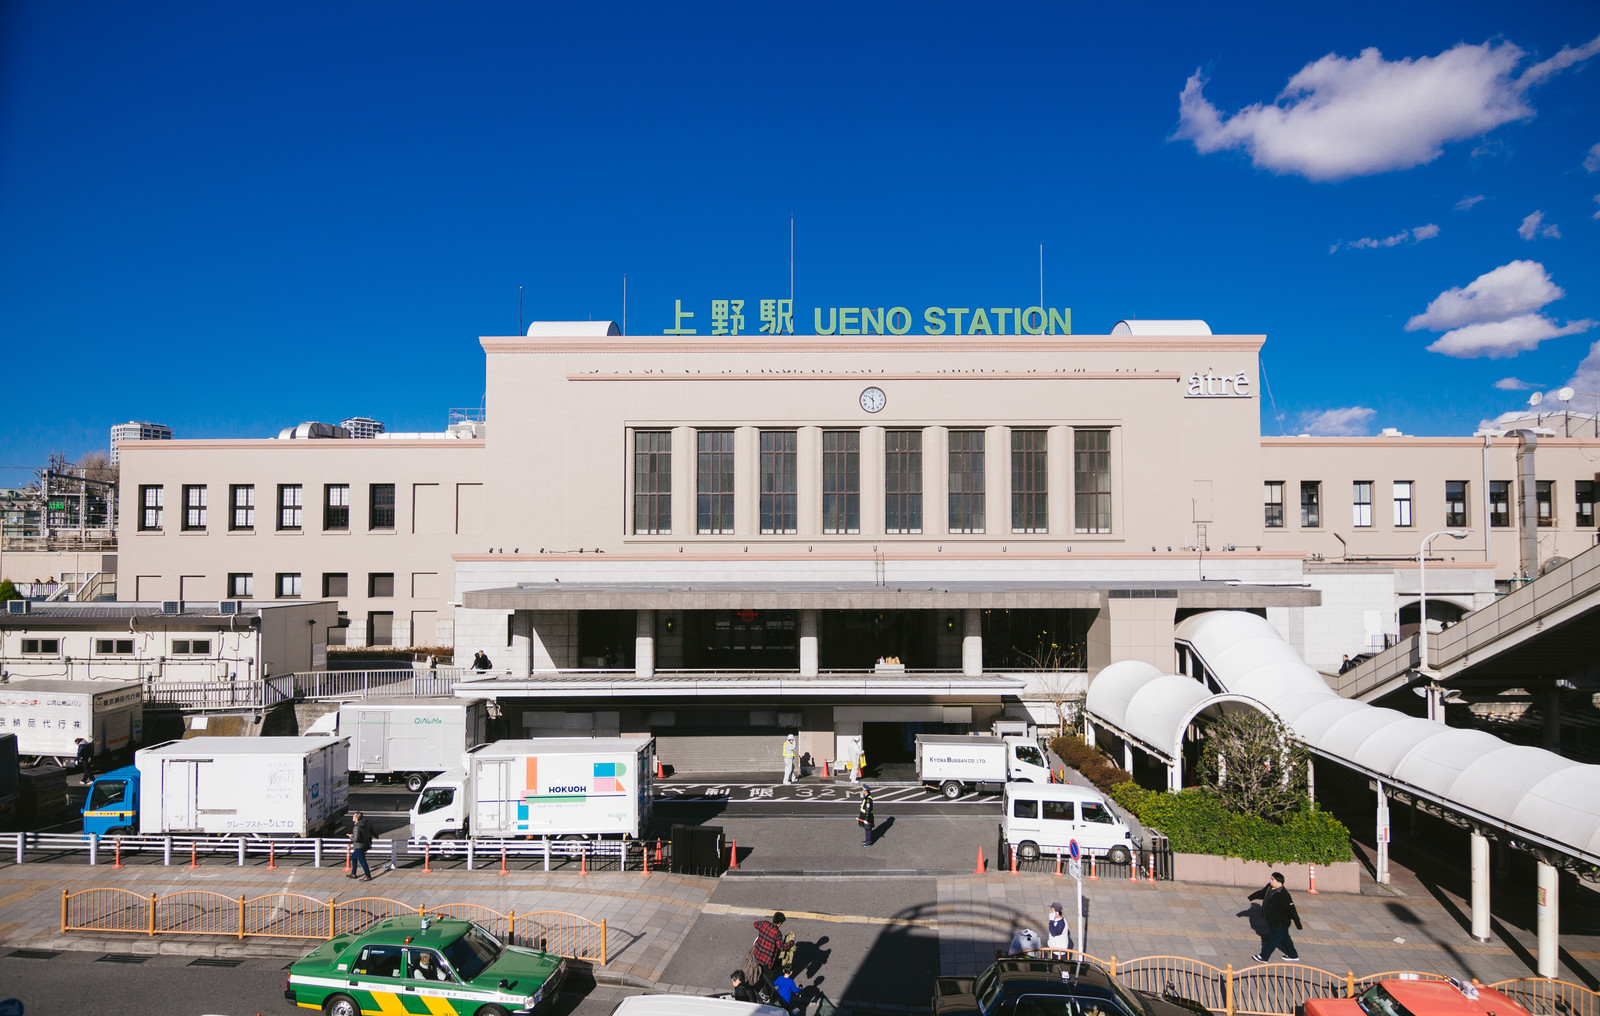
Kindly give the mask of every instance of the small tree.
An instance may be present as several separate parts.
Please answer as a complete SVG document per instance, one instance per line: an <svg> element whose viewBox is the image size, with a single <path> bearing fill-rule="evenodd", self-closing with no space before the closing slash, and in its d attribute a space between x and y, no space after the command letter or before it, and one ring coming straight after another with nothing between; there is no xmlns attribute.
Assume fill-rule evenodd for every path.
<svg viewBox="0 0 1600 1016"><path fill-rule="evenodd" d="M1227 713L1209 726L1199 769L1200 780L1215 790L1227 806L1240 813L1275 820L1301 805L1306 800L1306 774L1307 752L1276 717L1248 708Z"/></svg>
<svg viewBox="0 0 1600 1016"><path fill-rule="evenodd" d="M1048 631L1041 632L1033 650L1015 649L1014 656L1021 665L1038 671L1038 688L1057 715L1059 733L1066 734L1078 728L1085 696L1082 686L1081 662L1075 649L1064 649Z"/></svg>
<svg viewBox="0 0 1600 1016"><path fill-rule="evenodd" d="M16 599L23 599L22 595L17 591L13 583L10 579L0 579L0 602L4 602Z"/></svg>

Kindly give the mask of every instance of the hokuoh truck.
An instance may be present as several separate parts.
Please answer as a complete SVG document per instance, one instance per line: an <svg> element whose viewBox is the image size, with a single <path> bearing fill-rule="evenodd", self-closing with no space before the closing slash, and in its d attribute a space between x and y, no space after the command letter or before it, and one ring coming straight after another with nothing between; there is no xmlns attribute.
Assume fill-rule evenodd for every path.
<svg viewBox="0 0 1600 1016"><path fill-rule="evenodd" d="M419 792L428 780L457 765L464 751L486 740L487 714L486 701L438 697L430 698L378 698L342 703L337 711L323 716L307 730L307 736L330 735L349 739L348 769L354 782L369 777L384 781L403 780L410 791Z"/></svg>
<svg viewBox="0 0 1600 1016"><path fill-rule="evenodd" d="M6 732L17 734L19 754L25 758L50 758L69 763L77 754L77 738L93 739L97 760L132 749L142 737L143 693L141 683L85 680L22 679L0 686L0 721Z"/></svg>
<svg viewBox="0 0 1600 1016"><path fill-rule="evenodd" d="M641 836L650 823L652 799L652 774L650 766L654 742L649 738L548 738L497 742L472 748L461 757L462 765L432 780L419 796L410 816L414 836L430 840L445 837L487 838Z"/></svg>
<svg viewBox="0 0 1600 1016"><path fill-rule="evenodd" d="M947 799L956 799L967 789L1000 791L1008 781L1050 782L1050 771L1040 749L1032 739L1019 736L957 735L939 735L923 734L916 737L916 769L919 780L925 785L936 786Z"/></svg>
<svg viewBox="0 0 1600 1016"><path fill-rule="evenodd" d="M262 835L311 836L331 828L346 810L348 797L347 748L343 738L283 737L199 737L160 744L137 751L134 764L96 777L83 811L85 834L131 834Z"/></svg>

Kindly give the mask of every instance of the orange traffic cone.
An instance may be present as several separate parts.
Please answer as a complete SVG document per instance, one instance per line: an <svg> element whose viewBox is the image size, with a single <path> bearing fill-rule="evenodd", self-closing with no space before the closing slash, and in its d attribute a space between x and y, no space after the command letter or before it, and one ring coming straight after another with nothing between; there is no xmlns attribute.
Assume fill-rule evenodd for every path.
<svg viewBox="0 0 1600 1016"><path fill-rule="evenodd" d="M1010 871L1014 874L1018 872L1017 855L1017 850L1014 844L1010 848Z"/></svg>
<svg viewBox="0 0 1600 1016"><path fill-rule="evenodd" d="M730 840L730 846L729 850L730 858L729 870L739 869L737 853L737 840Z"/></svg>
<svg viewBox="0 0 1600 1016"><path fill-rule="evenodd" d="M120 844L121 838L120 836L115 839L115 862L113 867L119 869L125 867L121 859Z"/></svg>
<svg viewBox="0 0 1600 1016"><path fill-rule="evenodd" d="M1320 894L1316 888L1315 877L1315 865L1311 864L1309 868L1309 874L1310 884L1308 890L1308 894Z"/></svg>
<svg viewBox="0 0 1600 1016"><path fill-rule="evenodd" d="M977 860L976 865L974 870L974 874L981 874L985 873L986 867L984 853L981 844L978 849Z"/></svg>
<svg viewBox="0 0 1600 1016"><path fill-rule="evenodd" d="M499 874L503 876L508 874L506 844L502 840L502 864Z"/></svg>
<svg viewBox="0 0 1600 1016"><path fill-rule="evenodd" d="M346 874L351 874L353 870L351 854L351 845L347 844L346 856L343 871Z"/></svg>
<svg viewBox="0 0 1600 1016"><path fill-rule="evenodd" d="M275 870L277 866L275 862L275 841L269 841L269 861L268 870Z"/></svg>
<svg viewBox="0 0 1600 1016"><path fill-rule="evenodd" d="M581 847L580 860L580 875L587 875L586 844Z"/></svg>
<svg viewBox="0 0 1600 1016"><path fill-rule="evenodd" d="M1096 871L1096 860L1095 855L1090 854L1090 871L1089 880L1099 880Z"/></svg>
<svg viewBox="0 0 1600 1016"><path fill-rule="evenodd" d="M1156 882L1155 873L1155 857L1153 852L1149 855L1148 862L1148 873L1147 882L1152 883Z"/></svg>
<svg viewBox="0 0 1600 1016"><path fill-rule="evenodd" d="M663 852L660 838L656 838L655 851L655 860L659 865L663 860Z"/></svg>
<svg viewBox="0 0 1600 1016"><path fill-rule="evenodd" d="M1063 875L1062 866L1062 856L1058 849L1056 861L1057 861L1054 873L1053 873L1055 877L1060 877Z"/></svg>
<svg viewBox="0 0 1600 1016"><path fill-rule="evenodd" d="M665 778L663 765L658 756L656 759L656 778L661 780Z"/></svg>
<svg viewBox="0 0 1600 1016"><path fill-rule="evenodd" d="M429 841L425 841L425 862L423 871L426 873L431 873L431 846Z"/></svg>

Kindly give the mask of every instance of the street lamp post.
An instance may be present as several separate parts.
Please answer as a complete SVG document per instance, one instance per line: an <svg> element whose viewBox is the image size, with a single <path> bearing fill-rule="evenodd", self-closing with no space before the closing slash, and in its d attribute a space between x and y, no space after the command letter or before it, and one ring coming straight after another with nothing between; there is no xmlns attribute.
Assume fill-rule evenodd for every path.
<svg viewBox="0 0 1600 1016"><path fill-rule="evenodd" d="M1432 670L1428 623L1425 575L1425 563L1430 542L1438 536L1447 535L1460 541L1469 535L1469 531L1464 529L1447 529L1430 533L1422 539L1418 553L1419 575L1419 672L1430 682L1427 688L1427 710L1429 719L1444 723L1443 695L1444 690L1435 680L1437 674Z"/></svg>

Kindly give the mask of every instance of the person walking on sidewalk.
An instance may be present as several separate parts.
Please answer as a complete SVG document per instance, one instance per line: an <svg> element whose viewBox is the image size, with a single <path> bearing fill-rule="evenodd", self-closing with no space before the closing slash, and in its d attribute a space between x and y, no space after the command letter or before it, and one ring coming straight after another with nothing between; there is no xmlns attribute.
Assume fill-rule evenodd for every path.
<svg viewBox="0 0 1600 1016"><path fill-rule="evenodd" d="M1288 962L1300 962L1298 951L1289 932L1291 920L1298 931L1304 928L1290 893L1285 886L1283 873L1274 871L1268 884L1261 889L1249 895L1248 900L1261 900L1267 932L1262 938L1262 949L1251 958L1257 962L1267 962L1276 948L1283 950L1283 959Z"/></svg>
<svg viewBox="0 0 1600 1016"><path fill-rule="evenodd" d="M797 753L797 744L796 737L792 732L786 738L782 748L783 768L783 784L794 782Z"/></svg>
<svg viewBox="0 0 1600 1016"><path fill-rule="evenodd" d="M752 954L759 968L759 974L764 988L771 993L779 968L779 957L783 942L781 926L787 918L781 911L773 914L771 919L752 922L757 934L752 947Z"/></svg>
<svg viewBox="0 0 1600 1016"><path fill-rule="evenodd" d="M76 759L80 769L82 781L88 783L92 774L92 769L94 750L94 745L92 739L87 740L81 737L76 739Z"/></svg>
<svg viewBox="0 0 1600 1016"><path fill-rule="evenodd" d="M862 797L858 812L858 824L862 827L864 848L872 846L874 825L873 802L870 789L866 784L861 784Z"/></svg>
<svg viewBox="0 0 1600 1016"><path fill-rule="evenodd" d="M370 881L371 875L366 855L374 839L372 828L362 812L356 811L351 813L352 825L349 840L351 851L351 870L347 877L356 878L356 866L359 865L365 880Z"/></svg>

